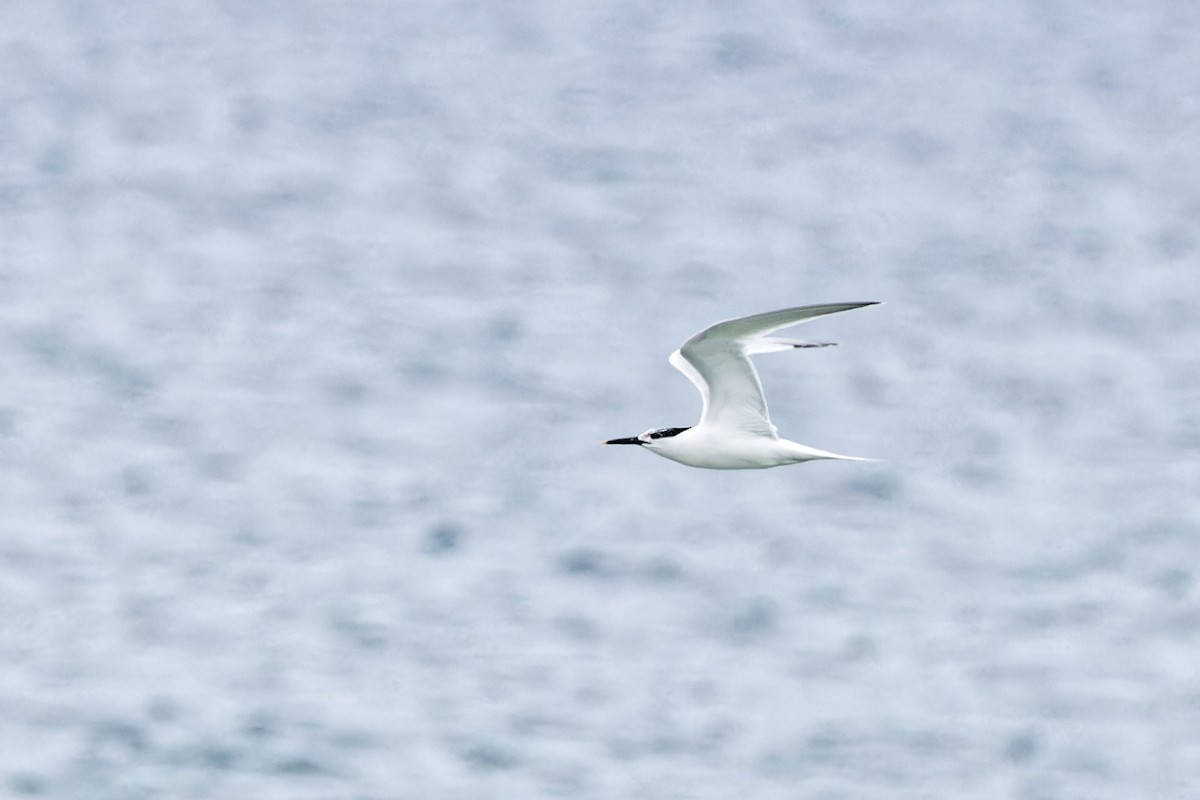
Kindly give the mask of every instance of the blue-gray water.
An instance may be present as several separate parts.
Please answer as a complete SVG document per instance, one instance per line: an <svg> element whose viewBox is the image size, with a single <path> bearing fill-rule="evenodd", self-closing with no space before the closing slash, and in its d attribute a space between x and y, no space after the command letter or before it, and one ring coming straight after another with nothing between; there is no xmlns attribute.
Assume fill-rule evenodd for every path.
<svg viewBox="0 0 1200 800"><path fill-rule="evenodd" d="M445 2L9 2L0 5L0 796L70 798L597 799L1192 798L1200 795L1200 9L1192 0L1145 2ZM886 459L884 464L819 463L759 472L705 472L597 441L695 421L699 399L665 358L685 337L715 320L787 305L850 300L888 301L796 330L842 346L758 360L781 432L816 447Z"/></svg>

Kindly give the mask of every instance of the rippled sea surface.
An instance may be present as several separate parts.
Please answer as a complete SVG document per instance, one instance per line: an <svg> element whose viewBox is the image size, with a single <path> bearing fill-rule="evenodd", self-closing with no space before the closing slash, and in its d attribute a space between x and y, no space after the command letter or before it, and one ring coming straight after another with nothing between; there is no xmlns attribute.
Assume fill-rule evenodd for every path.
<svg viewBox="0 0 1200 800"><path fill-rule="evenodd" d="M12 2L0 5L0 796L66 798L509 799L1195 798L1200 795L1200 8L1193 2L555 2ZM816 447L884 459L743 472L698 471L598 440L694 422L699 398L665 358L686 337L715 320L794 304L886 300L796 331L840 346L758 359L781 433Z"/></svg>

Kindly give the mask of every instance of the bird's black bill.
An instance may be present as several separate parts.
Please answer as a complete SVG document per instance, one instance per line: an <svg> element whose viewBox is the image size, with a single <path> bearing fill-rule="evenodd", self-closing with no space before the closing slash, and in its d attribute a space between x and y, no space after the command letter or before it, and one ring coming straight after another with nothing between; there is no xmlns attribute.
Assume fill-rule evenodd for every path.
<svg viewBox="0 0 1200 800"><path fill-rule="evenodd" d="M638 437L631 437L627 438L619 438L605 441L603 444L610 445L639 445L644 444Z"/></svg>

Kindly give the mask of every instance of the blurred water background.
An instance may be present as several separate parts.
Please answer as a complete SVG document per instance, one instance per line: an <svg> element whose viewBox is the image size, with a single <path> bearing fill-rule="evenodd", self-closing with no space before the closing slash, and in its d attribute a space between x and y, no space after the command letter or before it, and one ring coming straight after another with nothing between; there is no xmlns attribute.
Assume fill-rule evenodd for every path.
<svg viewBox="0 0 1200 800"><path fill-rule="evenodd" d="M8 1L0 5L0 796L69 798L646 798L1200 798L1200 6L1189 0L920 3L894 0L649 2ZM598 440L696 420L699 398L665 358L686 337L715 320L799 303L887 300L796 331L841 347L759 358L775 421L785 435L816 447L886 459L884 464L819 463L746 473L697 471Z"/></svg>

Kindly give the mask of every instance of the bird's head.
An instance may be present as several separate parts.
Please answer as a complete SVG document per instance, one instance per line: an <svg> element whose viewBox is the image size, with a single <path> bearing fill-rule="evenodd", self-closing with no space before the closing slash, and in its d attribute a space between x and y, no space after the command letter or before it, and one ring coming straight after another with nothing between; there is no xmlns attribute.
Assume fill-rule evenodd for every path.
<svg viewBox="0 0 1200 800"><path fill-rule="evenodd" d="M673 437L689 429L689 427L670 427L649 430L636 437L619 438L604 441L603 444L610 445L641 445L654 447L663 439Z"/></svg>

